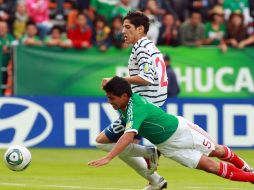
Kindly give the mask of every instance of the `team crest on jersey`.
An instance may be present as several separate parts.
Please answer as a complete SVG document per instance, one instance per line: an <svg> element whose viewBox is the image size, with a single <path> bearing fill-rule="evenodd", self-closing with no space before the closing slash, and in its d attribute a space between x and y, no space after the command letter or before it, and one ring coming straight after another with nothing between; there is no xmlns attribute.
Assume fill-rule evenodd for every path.
<svg viewBox="0 0 254 190"><path fill-rule="evenodd" d="M129 121L126 125L125 131L126 130L132 127L133 123L132 121Z"/></svg>
<svg viewBox="0 0 254 190"><path fill-rule="evenodd" d="M144 67L143 69L146 74L149 70L149 65L150 64L146 63L145 62Z"/></svg>

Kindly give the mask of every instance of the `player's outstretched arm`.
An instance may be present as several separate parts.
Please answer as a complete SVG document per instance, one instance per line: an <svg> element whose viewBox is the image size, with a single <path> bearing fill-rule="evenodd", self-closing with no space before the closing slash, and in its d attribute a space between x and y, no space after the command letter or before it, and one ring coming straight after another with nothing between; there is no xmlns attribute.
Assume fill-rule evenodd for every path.
<svg viewBox="0 0 254 190"><path fill-rule="evenodd" d="M121 136L121 137L117 142L113 149L109 152L107 156L101 158L101 159L91 161L87 164L90 166L98 167L101 166L108 164L111 160L122 152L129 144L133 142L134 136L137 134L134 132L128 132Z"/></svg>

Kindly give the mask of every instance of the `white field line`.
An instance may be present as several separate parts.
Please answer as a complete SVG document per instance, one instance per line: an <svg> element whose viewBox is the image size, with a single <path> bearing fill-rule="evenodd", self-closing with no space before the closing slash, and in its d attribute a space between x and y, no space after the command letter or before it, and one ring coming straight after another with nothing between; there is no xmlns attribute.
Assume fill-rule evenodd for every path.
<svg viewBox="0 0 254 190"><path fill-rule="evenodd" d="M56 185L43 185L27 184L10 183L0 183L0 185L5 186L12 186L28 188L35 187L48 188L71 189L75 189L92 190L140 190L138 189L130 189L114 188L99 188L95 187L79 186L72 186Z"/></svg>
<svg viewBox="0 0 254 190"><path fill-rule="evenodd" d="M242 188L238 187L240 188L234 187L227 187L223 186L219 187L220 186L215 186L213 187L217 189L215 190L242 190ZM187 189L205 189L209 188L209 189L213 186L186 186Z"/></svg>
<svg viewBox="0 0 254 190"><path fill-rule="evenodd" d="M29 188L33 187L42 188L48 188L65 189L73 189L90 190L140 190L138 189L132 189L114 188L100 188L96 187L80 186L73 186L55 185L44 185L28 184L10 183L8 183L0 182L0 185L5 186L11 186L20 187ZM212 186L218 190L242 190L242 188L221 186ZM204 189L204 190L213 187L210 185L206 186L186 186L182 189Z"/></svg>

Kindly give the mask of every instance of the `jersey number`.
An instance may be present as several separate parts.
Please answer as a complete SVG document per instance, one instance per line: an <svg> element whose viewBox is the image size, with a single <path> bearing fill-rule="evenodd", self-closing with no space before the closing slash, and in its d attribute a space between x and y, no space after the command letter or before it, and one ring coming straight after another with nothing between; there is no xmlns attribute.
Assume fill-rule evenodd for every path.
<svg viewBox="0 0 254 190"><path fill-rule="evenodd" d="M166 67L164 62L165 61L161 60L158 56L155 61L156 65L156 67L160 67L160 68L162 72L160 83L160 86L163 87L168 85L168 82L166 76L165 77Z"/></svg>

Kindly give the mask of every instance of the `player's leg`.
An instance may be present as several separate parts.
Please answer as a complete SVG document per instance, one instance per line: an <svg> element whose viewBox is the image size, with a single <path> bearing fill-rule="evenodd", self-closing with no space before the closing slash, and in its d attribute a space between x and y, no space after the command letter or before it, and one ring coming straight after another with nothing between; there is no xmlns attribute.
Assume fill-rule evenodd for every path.
<svg viewBox="0 0 254 190"><path fill-rule="evenodd" d="M249 182L254 183L254 174L249 172L246 172L238 168L231 164L223 162L218 163L205 155L202 155L200 159L196 168L207 172L215 174L224 178L231 179L229 180L236 181Z"/></svg>
<svg viewBox="0 0 254 190"><path fill-rule="evenodd" d="M140 157L133 157L119 156L120 159L132 168L140 175L148 180L151 184L155 184L158 183L161 177L158 173L154 172L152 175L147 168L147 164L144 158Z"/></svg>
<svg viewBox="0 0 254 190"><path fill-rule="evenodd" d="M247 172L252 172L253 170L244 160L234 153L231 149L224 145L216 145L216 146L215 150L211 152L210 157L216 157L220 159L221 160L228 162L232 164L238 168L243 170Z"/></svg>
<svg viewBox="0 0 254 190"><path fill-rule="evenodd" d="M156 173L151 173L151 170L149 169L145 160L143 157L130 157L133 156L140 156L141 152L143 152L145 156L146 155L151 155L151 152L147 151L146 147L138 145L139 144L132 144L118 157L131 167L139 174L144 178L148 180L151 184L154 184L159 178L161 179L162 177ZM114 122L106 128L105 129L105 130L100 133L96 139L97 145L98 148L102 150L107 152L111 151L118 139L120 138L124 131L124 125L123 121L119 118L118 120Z"/></svg>
<svg viewBox="0 0 254 190"><path fill-rule="evenodd" d="M202 129L196 125L188 121L183 118L179 118L179 126L176 132L164 143L158 145L158 149L160 150L163 155L174 160L183 165L190 168L194 168L206 171L207 172L215 174L222 177L236 181L250 182L254 182L254 173L246 172L230 164L224 163L223 162L219 163L215 161L207 156L216 149L216 145L208 134Z"/></svg>

